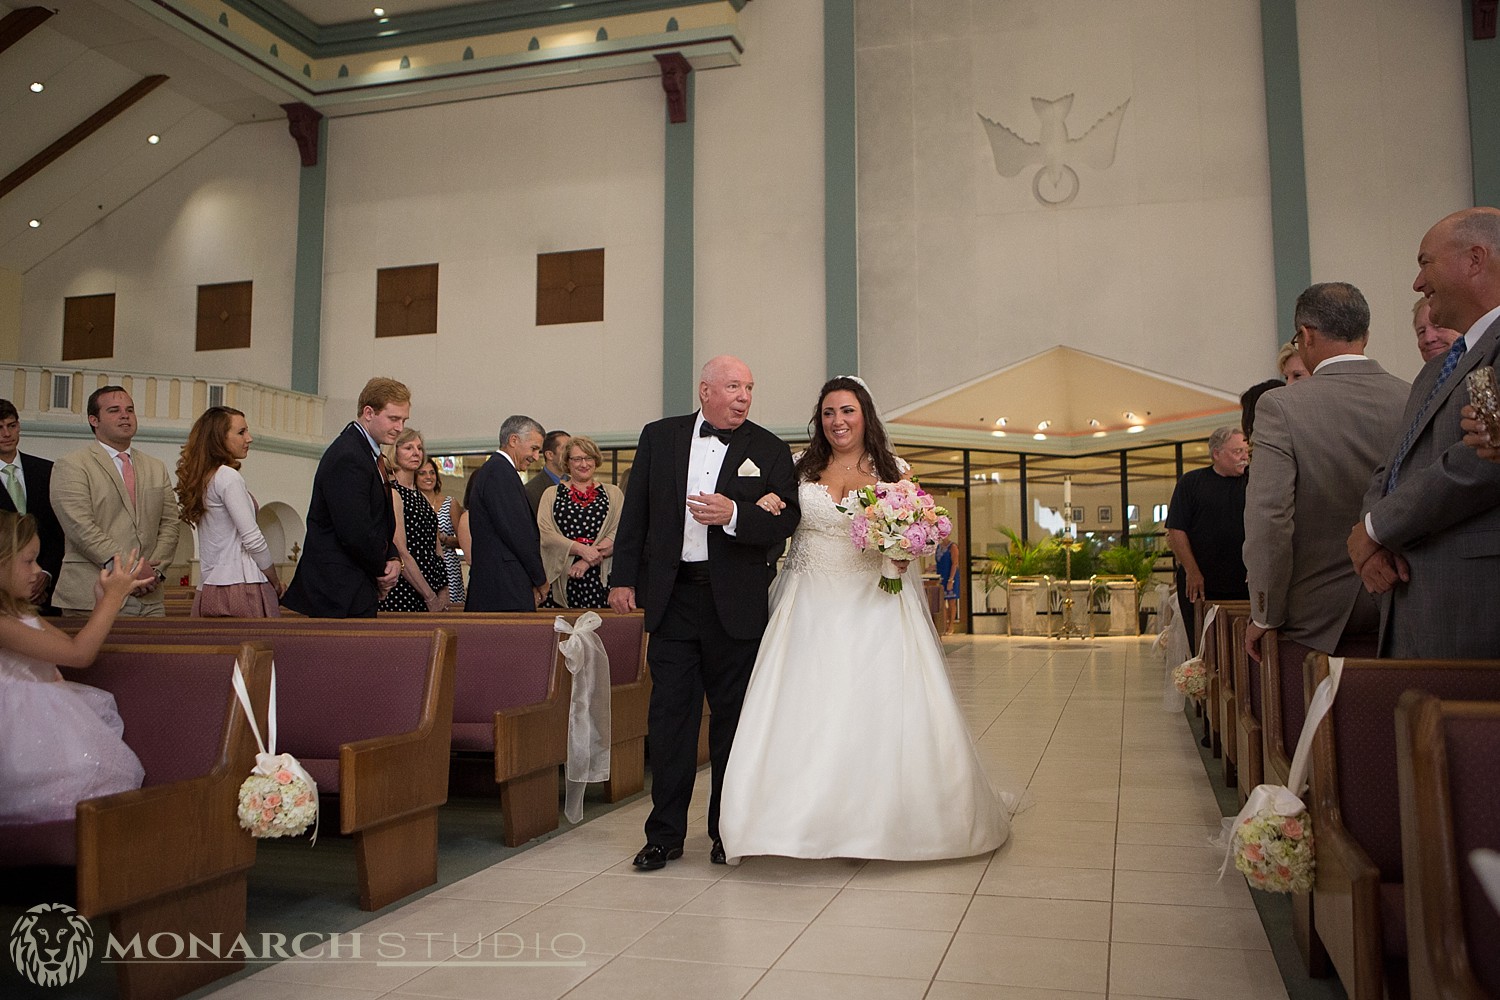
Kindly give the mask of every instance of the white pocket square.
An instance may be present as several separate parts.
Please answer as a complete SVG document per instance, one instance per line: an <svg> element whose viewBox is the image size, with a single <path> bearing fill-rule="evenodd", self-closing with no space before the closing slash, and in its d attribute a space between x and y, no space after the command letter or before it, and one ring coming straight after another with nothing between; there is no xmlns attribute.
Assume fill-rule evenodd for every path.
<svg viewBox="0 0 1500 1000"><path fill-rule="evenodd" d="M738 468L737 474L742 477L751 477L761 475L761 471L752 460L747 458Z"/></svg>

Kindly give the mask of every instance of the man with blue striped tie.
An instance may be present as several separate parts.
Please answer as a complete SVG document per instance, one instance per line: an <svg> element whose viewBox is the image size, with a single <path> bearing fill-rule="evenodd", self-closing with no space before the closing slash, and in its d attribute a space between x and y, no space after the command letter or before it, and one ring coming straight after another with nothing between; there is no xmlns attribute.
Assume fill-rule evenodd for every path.
<svg viewBox="0 0 1500 1000"><path fill-rule="evenodd" d="M1435 224L1422 239L1418 256L1419 272L1413 286L1429 303L1433 323L1465 332L1442 357L1431 360L1414 381L1401 424L1402 431L1387 460L1374 473L1363 504L1363 517L1348 538L1349 555L1369 591L1382 595L1381 656L1447 658L1500 656L1500 622L1492 612L1500 602L1500 465L1483 461L1462 441L1461 411L1468 398L1463 379L1476 368L1494 364L1500 352L1500 209L1481 207L1454 213Z"/></svg>

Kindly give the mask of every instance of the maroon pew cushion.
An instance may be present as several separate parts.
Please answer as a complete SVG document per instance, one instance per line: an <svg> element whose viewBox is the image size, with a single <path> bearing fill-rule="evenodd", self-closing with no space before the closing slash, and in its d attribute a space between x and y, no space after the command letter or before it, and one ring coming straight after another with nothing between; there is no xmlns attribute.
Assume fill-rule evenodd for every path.
<svg viewBox="0 0 1500 1000"><path fill-rule="evenodd" d="M156 786L207 774L220 759L225 721L233 697L231 681L235 655L176 654L160 652L108 651L100 654L91 668L61 671L66 679L95 686L112 693L124 725L124 740L139 758L145 770L144 786Z"/></svg>
<svg viewBox="0 0 1500 1000"><path fill-rule="evenodd" d="M41 823L8 825L0 825L0 868L30 865L51 865L70 866L76 864L76 829L74 819Z"/></svg>
<svg viewBox="0 0 1500 1000"><path fill-rule="evenodd" d="M1472 850L1482 847L1500 850L1500 796L1496 795L1494 776L1495 762L1500 759L1500 727L1493 720L1449 717L1445 722L1456 853L1460 863L1460 894L1469 959L1477 980L1490 996L1500 996L1500 914L1491 903L1467 859Z"/></svg>
<svg viewBox="0 0 1500 1000"><path fill-rule="evenodd" d="M279 725L278 752L290 753L301 759L338 759L341 744L412 731L420 724L432 647L431 636L324 636L299 634L276 637L271 643L275 659Z"/></svg>
<svg viewBox="0 0 1500 1000"><path fill-rule="evenodd" d="M494 751L494 723L492 714L489 722L454 722L452 726L452 747L456 750Z"/></svg>
<svg viewBox="0 0 1500 1000"><path fill-rule="evenodd" d="M1382 882L1399 883L1403 881L1396 759L1395 707L1402 693L1413 688L1426 691L1444 700L1500 700L1500 667L1388 668L1345 671L1330 716L1334 724L1340 811L1344 826L1378 867Z"/></svg>

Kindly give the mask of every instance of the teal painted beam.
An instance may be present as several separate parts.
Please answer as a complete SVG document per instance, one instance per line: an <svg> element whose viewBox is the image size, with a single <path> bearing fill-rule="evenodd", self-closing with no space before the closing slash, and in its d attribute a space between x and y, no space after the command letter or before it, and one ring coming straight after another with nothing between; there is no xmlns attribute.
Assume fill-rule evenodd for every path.
<svg viewBox="0 0 1500 1000"><path fill-rule="evenodd" d="M824 0L825 220L825 306L826 370L829 377L859 372L856 165L855 29L853 0Z"/></svg>
<svg viewBox="0 0 1500 1000"><path fill-rule="evenodd" d="M1495 113L1500 105L1500 39L1474 40L1472 28L1472 0L1463 0L1462 9L1468 92L1468 104L1474 205L1500 206L1500 116Z"/></svg>
<svg viewBox="0 0 1500 1000"><path fill-rule="evenodd" d="M291 389L317 395L320 391L321 309L324 255L327 163L328 157L328 120L325 116L318 123L318 163L300 169L291 353Z"/></svg>
<svg viewBox="0 0 1500 1000"><path fill-rule="evenodd" d="M1261 15L1271 202L1273 251L1277 324L1271 332L1278 346L1288 337L1297 296L1311 283L1310 250L1298 40L1295 0L1261 0Z"/></svg>
<svg viewBox="0 0 1500 1000"><path fill-rule="evenodd" d="M689 71L684 81L687 112L686 121L675 124L668 120L665 126L665 168L662 378L662 411L664 415L678 413L694 404L694 159L695 73ZM667 115L667 105L663 100L663 114Z"/></svg>

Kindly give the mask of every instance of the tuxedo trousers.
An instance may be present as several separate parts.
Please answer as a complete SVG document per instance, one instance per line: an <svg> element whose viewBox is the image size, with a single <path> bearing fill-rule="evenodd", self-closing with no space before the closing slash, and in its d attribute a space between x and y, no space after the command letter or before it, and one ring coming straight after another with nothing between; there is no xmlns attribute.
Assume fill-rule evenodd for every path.
<svg viewBox="0 0 1500 1000"><path fill-rule="evenodd" d="M710 709L709 745L711 764L711 788L707 821L709 835L717 840L721 787L748 682L761 640L730 637L719 619L711 587L701 566L686 564L678 575L659 627L651 634L647 654L652 680L648 717L648 746L651 763L653 808L645 824L646 842L676 848L684 843L687 833L687 814L697 770L697 747L705 695Z"/></svg>

